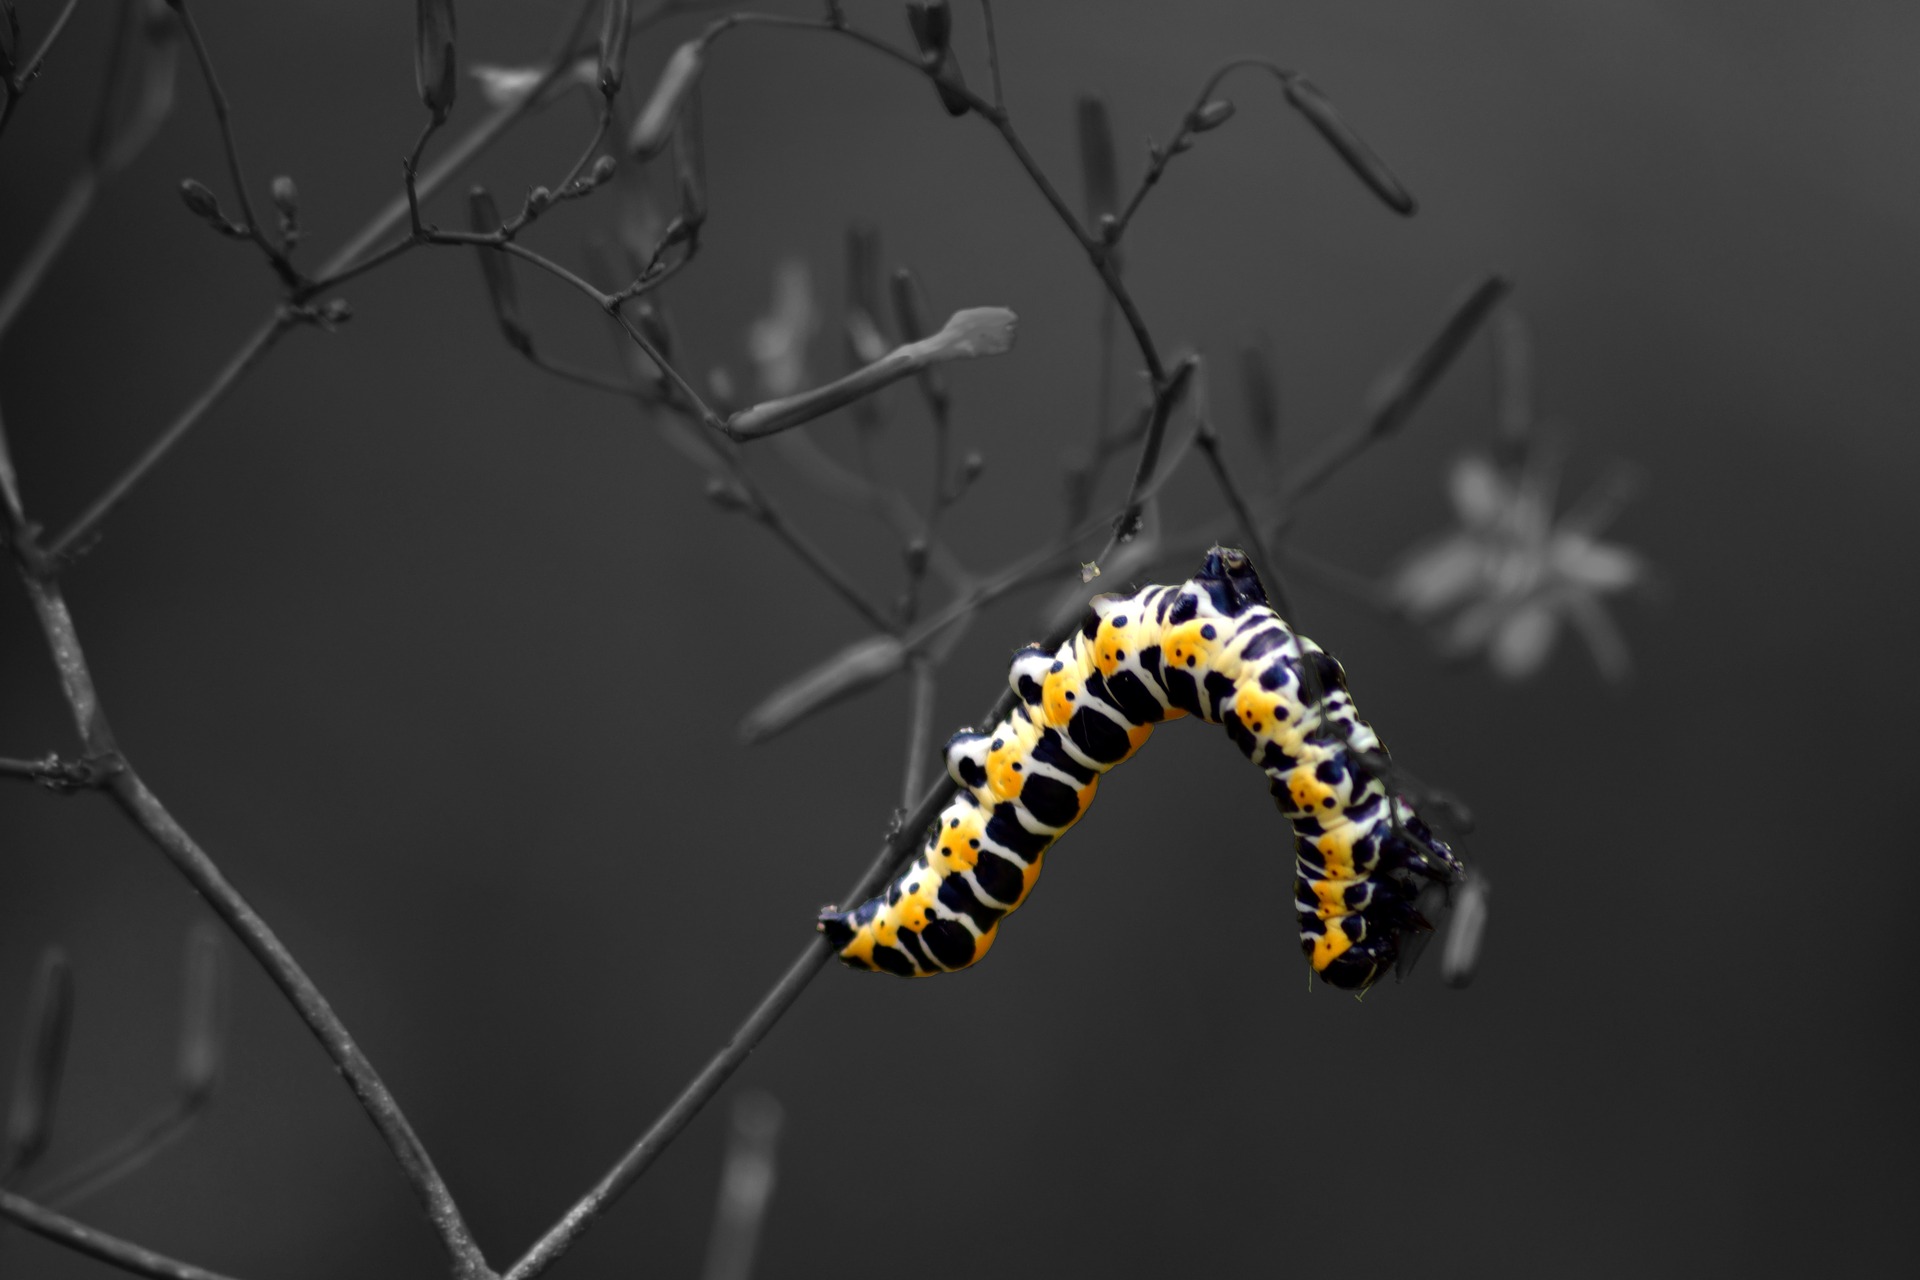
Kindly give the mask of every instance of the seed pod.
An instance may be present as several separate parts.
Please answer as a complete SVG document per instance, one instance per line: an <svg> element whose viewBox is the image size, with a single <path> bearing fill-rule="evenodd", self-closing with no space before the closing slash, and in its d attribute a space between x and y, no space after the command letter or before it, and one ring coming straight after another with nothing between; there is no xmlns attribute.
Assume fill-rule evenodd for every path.
<svg viewBox="0 0 1920 1280"><path fill-rule="evenodd" d="M416 33L415 56L417 86L423 103L430 111L436 124L446 121L456 97L458 78L455 14L451 0L416 0Z"/></svg>
<svg viewBox="0 0 1920 1280"><path fill-rule="evenodd" d="M1077 111L1077 128L1086 220L1089 227L1098 227L1104 216L1116 213L1119 207L1116 153L1107 109L1102 98L1087 94L1079 99Z"/></svg>
<svg viewBox="0 0 1920 1280"><path fill-rule="evenodd" d="M704 69L705 41L698 39L681 44L670 58L627 139L628 154L635 159L646 159L658 153L667 142L682 104Z"/></svg>
<svg viewBox="0 0 1920 1280"><path fill-rule="evenodd" d="M1287 75L1283 77L1284 92L1288 100L1336 151L1354 173L1385 203L1398 214L1411 215L1417 210L1416 200L1380 158L1348 125L1321 91L1303 76Z"/></svg>
<svg viewBox="0 0 1920 1280"><path fill-rule="evenodd" d="M625 62L631 25L630 0L606 0L603 10L599 44L598 81L602 94L610 98L619 90L624 76Z"/></svg>
<svg viewBox="0 0 1920 1280"><path fill-rule="evenodd" d="M180 1034L176 1059L176 1082L183 1095L193 1105L205 1104L217 1086L224 1055L224 1022L227 981L225 961L218 931L203 921L190 932L186 951Z"/></svg>
<svg viewBox="0 0 1920 1280"><path fill-rule="evenodd" d="M50 1138L54 1114L63 1075L74 1001L71 969L62 951L51 947L42 955L35 977L12 1096L4 1131L0 1136L0 1166L13 1173L32 1165L42 1154Z"/></svg>

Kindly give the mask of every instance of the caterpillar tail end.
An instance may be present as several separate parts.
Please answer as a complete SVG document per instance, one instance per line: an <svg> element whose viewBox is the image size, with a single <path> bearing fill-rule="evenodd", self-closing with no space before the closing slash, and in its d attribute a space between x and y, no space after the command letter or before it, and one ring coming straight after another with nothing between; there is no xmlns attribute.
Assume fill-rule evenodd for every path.
<svg viewBox="0 0 1920 1280"><path fill-rule="evenodd" d="M821 911L816 924L817 931L824 936L840 960L854 968L873 969L873 965L863 957L848 950L855 941L861 931L851 918L851 914L830 909Z"/></svg>

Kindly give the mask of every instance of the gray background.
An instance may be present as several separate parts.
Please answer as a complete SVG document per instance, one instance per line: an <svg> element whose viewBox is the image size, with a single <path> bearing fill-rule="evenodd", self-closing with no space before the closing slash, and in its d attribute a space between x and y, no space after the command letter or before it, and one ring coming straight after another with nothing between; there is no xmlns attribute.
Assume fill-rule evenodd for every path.
<svg viewBox="0 0 1920 1280"><path fill-rule="evenodd" d="M1302 626L1345 660L1363 708L1407 764L1473 800L1497 912L1481 981L1455 994L1427 970L1360 1003L1307 985L1293 942L1285 842L1261 786L1218 735L1179 726L1115 779L983 968L913 985L829 970L741 1074L789 1115L763 1275L878 1267L917 1274L1664 1274L1886 1269L1915 1200L1908 778L1915 392L1918 11L1900 3L1319 3L1001 5L1009 102L1043 162L1075 191L1072 101L1107 94L1129 176L1222 57L1265 52L1314 76L1423 200L1411 223L1373 204L1263 81L1230 83L1240 114L1177 164L1128 241L1128 274L1162 341L1226 357L1255 329L1272 337L1294 446L1350 422L1373 374L1426 334L1458 286L1490 266L1511 271L1536 334L1542 408L1577 430L1571 489L1625 458L1650 480L1620 534L1658 562L1663 588L1620 609L1641 676L1615 692L1571 645L1522 689L1437 660L1417 634L1302 581ZM159 791L309 966L406 1106L502 1266L596 1176L712 1050L807 937L812 914L868 861L897 796L904 714L897 684L753 752L733 728L764 692L864 631L755 528L704 503L698 475L613 400L541 377L499 343L469 254L430 250L345 289L359 316L337 337L299 331L143 487L69 581L72 602L122 741ZM780 257L808 255L831 300L848 217L869 218L945 309L1002 303L1022 316L1014 354L953 371L960 439L989 462L951 533L970 565L997 565L1051 529L1059 458L1089 424L1097 293L1087 266L981 121L955 121L903 70L818 36L740 32L721 44L706 89L713 212L704 256L670 291L684 348L736 370ZM181 110L101 204L4 350L5 413L30 505L62 524L196 391L271 302L257 257L195 225L170 190L186 174L226 188L205 92L183 77ZM435 1244L376 1138L304 1030L238 954L228 1088L195 1136L83 1215L158 1248L248 1277L438 1273ZM37 950L68 947L82 996L56 1168L123 1130L164 1092L180 936L198 908L179 878L96 797L57 801L15 784L0 793L0 1048L11 1045ZM407 5L204 6L253 173L298 178L313 246L324 252L390 192L417 127ZM1370 574L1447 515L1438 476L1487 430L1487 358L1477 346L1404 439L1350 469L1303 513L1298 543ZM715 1107L562 1266L574 1275L695 1275L724 1139ZM88 4L4 141L0 242L14 258L60 192L82 142L108 7ZM0 591L0 751L20 756L71 743L43 650L18 590ZM978 713L1037 624L1031 596L989 611L945 668L940 731ZM475 176L509 193L552 178L581 145L585 114L565 107L486 157ZM755 460L862 581L897 589L895 543ZM616 353L576 296L522 279L544 344L610 370ZM463 5L463 57L516 62L544 45L551 14ZM878 462L924 491L926 427L905 395ZM10 1232L0 1266L40 1277L95 1275L97 1266ZM611 209L595 201L558 214L537 241L567 262ZM1230 520L1197 466L1168 492L1181 523ZM1216 392L1230 447L1250 451L1226 383ZM903 40L896 5L872 3L853 14ZM637 51L641 85L672 44L663 34ZM956 15L977 83L977 16Z"/></svg>

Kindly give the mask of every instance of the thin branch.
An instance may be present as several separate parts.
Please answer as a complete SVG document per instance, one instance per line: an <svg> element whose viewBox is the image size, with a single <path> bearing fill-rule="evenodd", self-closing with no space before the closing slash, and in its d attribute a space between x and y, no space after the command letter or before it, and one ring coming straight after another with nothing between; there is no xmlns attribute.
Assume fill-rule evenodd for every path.
<svg viewBox="0 0 1920 1280"><path fill-rule="evenodd" d="M64 693L83 743L94 756L117 761L119 765L104 789L131 822L166 855L262 965L331 1058L387 1144L421 1202L461 1277L478 1280L490 1273L441 1176L386 1085L309 976L271 929L167 810L120 753L101 706L93 679L64 599L55 582L22 575L56 663Z"/></svg>
<svg viewBox="0 0 1920 1280"><path fill-rule="evenodd" d="M1196 444L1206 458L1218 484L1233 511L1242 535L1247 541L1246 550L1252 555L1255 564L1268 568L1273 580L1263 582L1271 602L1283 619L1292 620L1296 614L1284 588L1278 581L1277 565L1269 555L1259 531L1258 523L1223 458L1217 433L1210 419L1203 418L1196 439Z"/></svg>
<svg viewBox="0 0 1920 1280"><path fill-rule="evenodd" d="M1435 335L1403 364L1388 372L1368 415L1327 440L1287 477L1269 535L1275 541L1291 522L1299 499L1373 444L1398 431L1414 413L1497 304L1513 288L1510 279L1491 272L1462 294Z"/></svg>
<svg viewBox="0 0 1920 1280"><path fill-rule="evenodd" d="M991 0L980 0L994 105L997 110L1004 112L1005 107L996 29Z"/></svg>
<svg viewBox="0 0 1920 1280"><path fill-rule="evenodd" d="M133 1174L192 1130L203 1108L182 1097L172 1102L78 1165L34 1188L34 1194L53 1209L66 1209Z"/></svg>
<svg viewBox="0 0 1920 1280"><path fill-rule="evenodd" d="M1305 78L1265 57L1242 57L1224 63L1210 74L1168 145L1156 148L1143 177L1111 229L1110 240L1117 245L1149 192L1158 183L1174 156L1183 153L1202 120L1201 113L1220 83L1234 71L1246 68L1262 69L1279 82L1289 104L1303 115L1363 183L1381 200L1402 215L1411 215L1415 206L1412 197L1373 152L1339 118L1325 98Z"/></svg>
<svg viewBox="0 0 1920 1280"><path fill-rule="evenodd" d="M74 177L33 244L21 261L0 299L0 339L4 337L90 208L99 186L99 172L89 166Z"/></svg>
<svg viewBox="0 0 1920 1280"><path fill-rule="evenodd" d="M801 561L869 622L881 631L892 631L894 627L886 612L870 599L844 570L809 539L789 523L783 513L752 485L736 465L734 478L743 485L753 518L787 545Z"/></svg>
<svg viewBox="0 0 1920 1280"><path fill-rule="evenodd" d="M909 710L905 768L902 790L902 808L911 805L924 786L929 740L935 703L936 682L932 663L922 658L910 663Z"/></svg>
<svg viewBox="0 0 1920 1280"><path fill-rule="evenodd" d="M620 307L608 306L609 311L636 345L672 383L691 411L697 414L702 425L728 434L726 421L714 412L679 371L640 330Z"/></svg>
<svg viewBox="0 0 1920 1280"><path fill-rule="evenodd" d="M77 6L78 0L67 0L35 52L17 73L10 73L5 78L6 101L0 107L0 131L4 129L18 101L23 97L39 74L48 54L61 35Z"/></svg>
<svg viewBox="0 0 1920 1280"><path fill-rule="evenodd" d="M1095 564L1107 558L1119 543L1131 538L1150 484L1154 478L1167 426L1174 408L1182 398L1198 365L1198 357L1189 355L1178 364L1169 378L1157 384L1149 422L1127 498L1105 546L1096 559Z"/></svg>
<svg viewBox="0 0 1920 1280"><path fill-rule="evenodd" d="M599 1182L560 1218L505 1275L501 1280L531 1280L545 1271L599 1218L606 1208L636 1181L722 1086L790 1007L832 956L831 944L816 934L752 1010L730 1038ZM955 792L955 784L943 774L901 821L863 875L840 902L859 902L878 890L921 843L928 827ZM1001 693L980 723L996 723L1010 713L1016 696L1010 688ZM1056 648L1080 621L1076 617L1071 626L1041 643Z"/></svg>
<svg viewBox="0 0 1920 1280"><path fill-rule="evenodd" d="M169 1257L81 1223L13 1192L0 1188L0 1215L45 1238L134 1274L161 1280L231 1280L222 1274Z"/></svg>
<svg viewBox="0 0 1920 1280"><path fill-rule="evenodd" d="M208 91L222 141L230 177L244 220L249 239L253 240L267 257L270 264L288 287L298 287L301 281L282 248L270 240L262 230L252 202L231 121L230 108L196 19L187 0L166 0L178 15L194 53Z"/></svg>
<svg viewBox="0 0 1920 1280"><path fill-rule="evenodd" d="M68 558L93 534L104 520L204 416L228 394L244 374L260 360L295 322L291 313L283 308L267 323L256 330L207 386L109 487L51 545L49 553L57 562Z"/></svg>

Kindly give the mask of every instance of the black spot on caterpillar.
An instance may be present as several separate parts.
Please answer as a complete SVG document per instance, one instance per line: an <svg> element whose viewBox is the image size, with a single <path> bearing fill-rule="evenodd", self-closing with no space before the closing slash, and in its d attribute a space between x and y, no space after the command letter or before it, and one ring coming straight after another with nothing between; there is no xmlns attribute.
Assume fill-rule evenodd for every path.
<svg viewBox="0 0 1920 1280"><path fill-rule="evenodd" d="M923 977L971 966L988 954L1002 918L1018 908L1035 885L1046 850L1090 807L1101 775L1134 754L1160 721L1190 714L1224 725L1238 748L1267 774L1276 803L1292 824L1296 851L1295 904L1302 948L1313 971L1335 986L1363 990L1395 964L1404 934L1430 928L1414 904L1425 885L1452 886L1465 874L1460 860L1427 826L1395 785L1386 749L1357 713L1340 664L1277 616L1244 553L1216 546L1194 578L1177 586L1148 586L1132 595L1096 597L1088 620L1054 654L1030 647L1016 655L1008 678L1021 703L988 733L960 732L946 746L947 769L961 789L932 825L921 851L884 892L848 912L824 911L818 926L849 966Z"/></svg>

